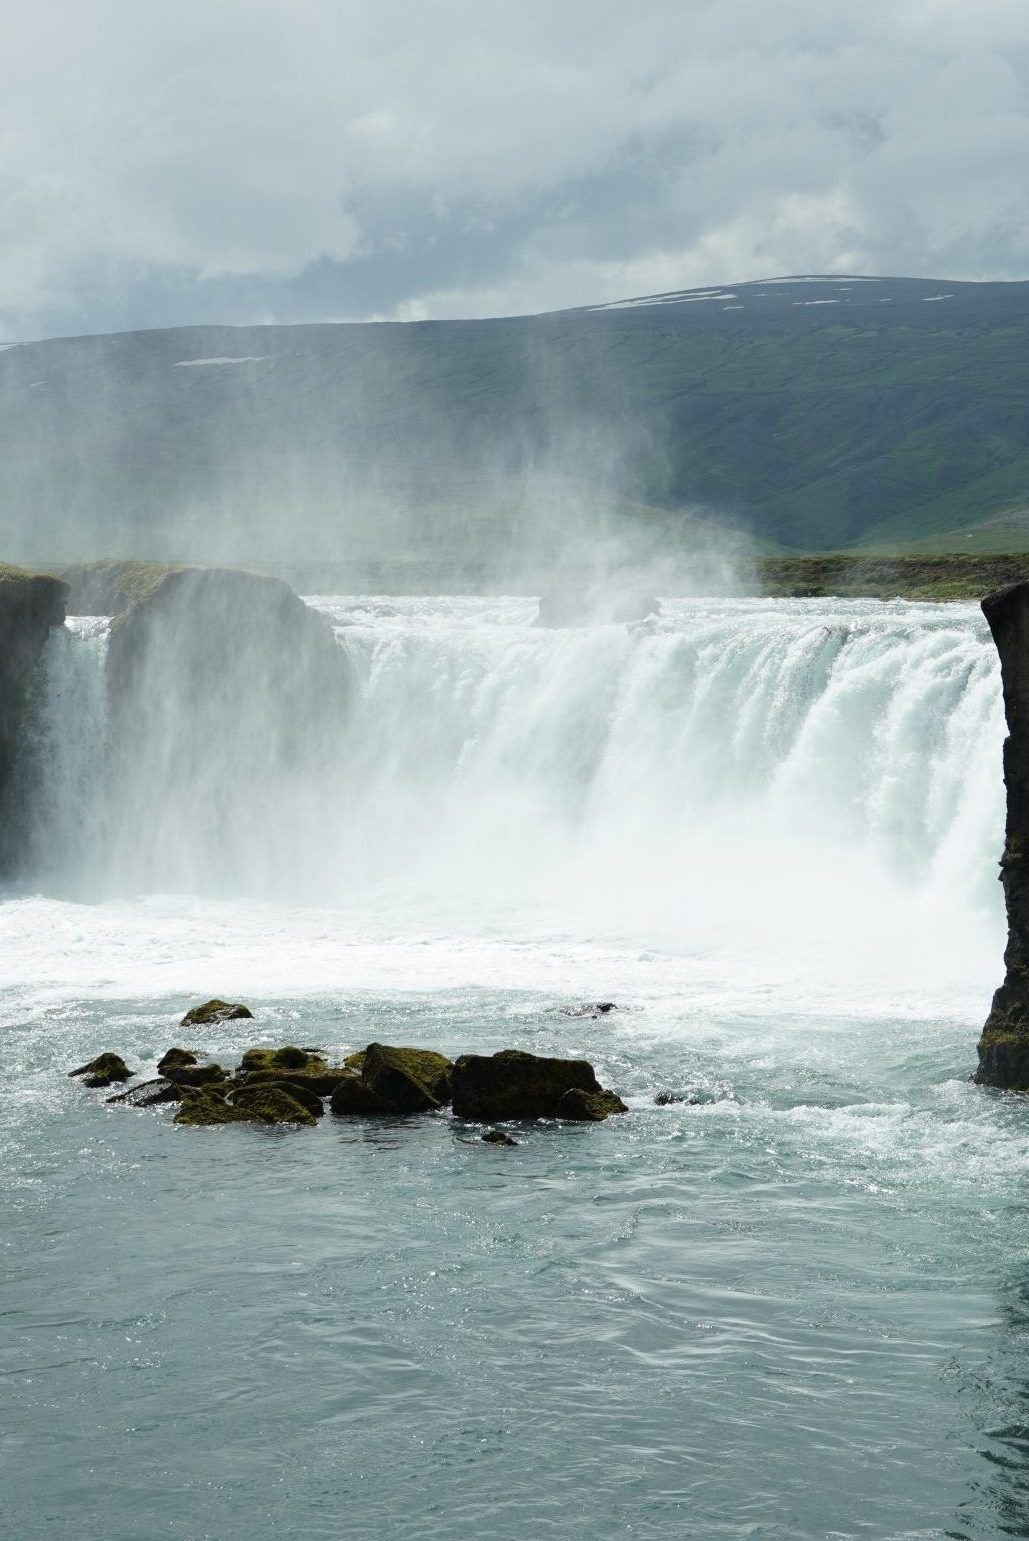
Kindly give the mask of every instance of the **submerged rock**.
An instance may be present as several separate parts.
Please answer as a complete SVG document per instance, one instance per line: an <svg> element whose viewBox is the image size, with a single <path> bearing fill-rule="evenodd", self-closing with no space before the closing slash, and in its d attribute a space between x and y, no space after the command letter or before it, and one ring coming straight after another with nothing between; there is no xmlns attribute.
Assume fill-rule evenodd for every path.
<svg viewBox="0 0 1029 1541"><path fill-rule="evenodd" d="M1008 927L1004 982L997 990L978 1045L979 1066L974 1079L980 1084L1021 1091L1029 1091L1029 583L1019 583L987 595L981 604L999 653L1008 736L1004 744L1004 777L1007 796L1006 832L1000 876L1004 891Z"/></svg>
<svg viewBox="0 0 1029 1541"><path fill-rule="evenodd" d="M587 1061L540 1057L519 1050L504 1050L491 1056L465 1055L458 1058L452 1070L453 1106L455 1115L488 1123L519 1119L549 1118L598 1119L626 1109L617 1097L601 1088L591 1064ZM565 1101L570 1092L585 1094Z"/></svg>
<svg viewBox="0 0 1029 1541"><path fill-rule="evenodd" d="M117 1082L123 1082L131 1079L134 1073L127 1066L122 1058L116 1054L107 1051L86 1064L68 1073L70 1077L83 1077L85 1085L92 1088L101 1088Z"/></svg>
<svg viewBox="0 0 1029 1541"><path fill-rule="evenodd" d="M615 1002L608 1001L603 1001L572 1006L564 1006L560 1009L564 1015L575 1018L582 1018L597 1019L619 1009Z"/></svg>
<svg viewBox="0 0 1029 1541"><path fill-rule="evenodd" d="M506 1147L516 1147L519 1143L500 1128L493 1128L481 1135L482 1142Z"/></svg>
<svg viewBox="0 0 1029 1541"><path fill-rule="evenodd" d="M229 1020L252 1019L253 1012L243 1003L229 1003L216 997L202 1004L187 1011L180 1023L183 1027L188 1026L207 1025Z"/></svg>
<svg viewBox="0 0 1029 1541"><path fill-rule="evenodd" d="M333 1113L344 1115L388 1114L411 1114L433 1111L445 1105L450 1099L452 1062L436 1051L371 1043L358 1057L350 1056L348 1061L357 1061L332 1092L331 1105Z"/></svg>

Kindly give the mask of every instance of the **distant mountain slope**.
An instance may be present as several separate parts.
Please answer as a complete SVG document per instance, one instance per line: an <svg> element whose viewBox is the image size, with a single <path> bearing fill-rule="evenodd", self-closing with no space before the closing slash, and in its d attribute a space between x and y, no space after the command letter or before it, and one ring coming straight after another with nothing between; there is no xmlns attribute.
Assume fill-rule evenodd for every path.
<svg viewBox="0 0 1029 1541"><path fill-rule="evenodd" d="M977 284L895 278L813 277L655 296L541 316L480 321L178 329L18 344L0 352L0 552L28 561L113 554L239 560L448 549L502 559L522 541L555 552L570 527L652 528L665 541L697 515L742 526L768 548L831 550L864 545L959 544L982 523L1029 541L1015 511L1029 507L1029 283Z"/></svg>

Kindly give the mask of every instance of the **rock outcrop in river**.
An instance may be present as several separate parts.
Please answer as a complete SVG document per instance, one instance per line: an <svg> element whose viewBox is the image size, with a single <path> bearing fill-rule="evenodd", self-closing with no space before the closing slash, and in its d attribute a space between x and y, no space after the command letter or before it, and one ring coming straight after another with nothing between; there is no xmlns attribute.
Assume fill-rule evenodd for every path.
<svg viewBox="0 0 1029 1541"><path fill-rule="evenodd" d="M996 591L982 600L982 607L999 652L1008 735L1003 750L1007 809L1005 841L1001 867L1008 926L1004 982L997 990L978 1046L979 1066L975 1079L981 1084L1021 1091L1029 1090L1029 583L1019 583Z"/></svg>
<svg viewBox="0 0 1029 1541"><path fill-rule="evenodd" d="M331 1066L321 1050L294 1046L247 1049L234 1072L216 1063L198 1064L192 1051L172 1047L158 1061L158 1076L108 1098L110 1102L142 1109L178 1102L175 1123L195 1125L245 1122L314 1124L323 1114L325 1097L334 1115L351 1118L398 1117L441 1112L452 1102L455 1116L478 1122L549 1119L597 1123L628 1108L615 1093L602 1089L588 1061L541 1057L510 1049L490 1056L463 1055L455 1063L435 1050L373 1043ZM69 1073L94 1088L133 1078L121 1057L107 1053ZM493 1143L517 1143L495 1128L484 1138Z"/></svg>
<svg viewBox="0 0 1029 1541"><path fill-rule="evenodd" d="M67 586L57 578L0 564L0 821L4 822L4 797L17 753L32 678L51 629L64 623ZM0 864L11 855L11 841L0 827Z"/></svg>
<svg viewBox="0 0 1029 1541"><path fill-rule="evenodd" d="M286 893L304 886L296 851L317 849L325 778L340 760L347 691L346 662L329 622L278 579L229 569L186 568L151 571L140 596L112 625L106 666L109 721L109 786L114 869L123 883L210 893L252 891Z"/></svg>

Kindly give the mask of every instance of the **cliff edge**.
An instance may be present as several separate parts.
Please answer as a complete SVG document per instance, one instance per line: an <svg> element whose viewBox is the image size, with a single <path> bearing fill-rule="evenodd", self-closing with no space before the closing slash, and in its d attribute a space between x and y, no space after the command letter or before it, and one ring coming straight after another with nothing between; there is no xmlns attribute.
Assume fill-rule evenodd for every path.
<svg viewBox="0 0 1029 1541"><path fill-rule="evenodd" d="M978 1046L979 1066L974 1079L980 1084L1021 1091L1029 1090L1029 583L1021 582L997 590L983 598L982 607L999 653L1008 736L1004 742L1003 758L1007 805L1005 840L1000 875L1004 891L1008 928L1004 982L997 990Z"/></svg>
<svg viewBox="0 0 1029 1541"><path fill-rule="evenodd" d="M0 564L0 807L12 771L19 743L31 680L51 629L64 624L67 586L55 577ZM7 843L0 838L0 848Z"/></svg>

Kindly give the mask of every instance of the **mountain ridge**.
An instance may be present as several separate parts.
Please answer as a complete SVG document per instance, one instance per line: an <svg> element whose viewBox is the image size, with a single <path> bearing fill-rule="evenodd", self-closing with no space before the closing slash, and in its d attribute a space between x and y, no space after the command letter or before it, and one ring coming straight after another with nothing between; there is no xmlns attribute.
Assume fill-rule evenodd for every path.
<svg viewBox="0 0 1029 1541"><path fill-rule="evenodd" d="M1029 281L978 282L857 275L789 275L524 316L461 320L185 327L18 342L0 350L0 539L5 555L33 562L118 555L213 560L378 556L445 549L510 563L524 546L545 560L575 540L637 540L664 548L721 526L767 550L966 549L983 537L991 550L1029 546L1029 438L1025 359L1029 354Z"/></svg>

